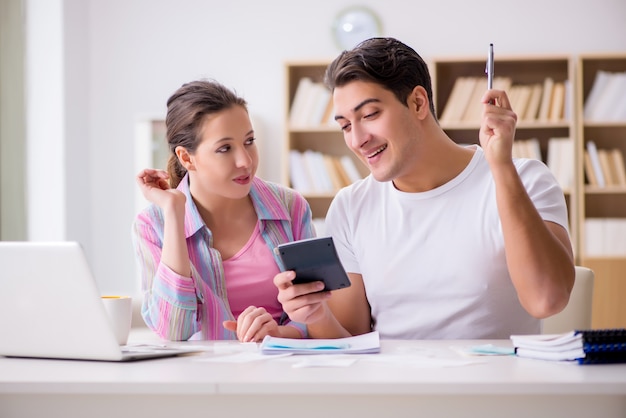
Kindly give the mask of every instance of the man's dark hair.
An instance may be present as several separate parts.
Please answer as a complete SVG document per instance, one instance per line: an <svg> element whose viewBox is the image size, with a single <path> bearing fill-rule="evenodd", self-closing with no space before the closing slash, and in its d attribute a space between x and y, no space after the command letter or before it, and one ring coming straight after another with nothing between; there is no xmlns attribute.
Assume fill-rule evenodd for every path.
<svg viewBox="0 0 626 418"><path fill-rule="evenodd" d="M436 117L433 101L431 79L427 65L417 52L410 47L395 39L387 37L388 38L372 38L362 42L352 49L341 53L328 67L325 74L325 84L332 91L353 81L373 82L392 92L400 102L407 106L407 98L416 86L421 86L426 90L431 113Z"/></svg>

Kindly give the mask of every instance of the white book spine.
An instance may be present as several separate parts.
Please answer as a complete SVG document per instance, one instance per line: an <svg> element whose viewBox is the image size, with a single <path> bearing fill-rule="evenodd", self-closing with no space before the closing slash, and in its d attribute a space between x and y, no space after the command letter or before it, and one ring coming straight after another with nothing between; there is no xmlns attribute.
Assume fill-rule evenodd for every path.
<svg viewBox="0 0 626 418"><path fill-rule="evenodd" d="M295 150L291 150L289 153L289 162L290 178L292 187L302 193L310 193L312 189L303 159L302 155L299 151Z"/></svg>
<svg viewBox="0 0 626 418"><path fill-rule="evenodd" d="M598 187L605 187L606 185L599 158L596 145L594 141L587 141L587 149L589 153L593 167L598 183Z"/></svg>
<svg viewBox="0 0 626 418"><path fill-rule="evenodd" d="M610 78L610 73L606 72L608 71L599 70L596 74L594 81L587 97L585 101L584 106L583 114L585 120L590 121L594 120L594 114L596 107L600 101L606 87Z"/></svg>
<svg viewBox="0 0 626 418"><path fill-rule="evenodd" d="M305 109L307 100L308 100L312 90L313 81L308 77L302 77L299 81L294 96L290 110L290 124L293 126L301 125L303 120L307 114Z"/></svg>

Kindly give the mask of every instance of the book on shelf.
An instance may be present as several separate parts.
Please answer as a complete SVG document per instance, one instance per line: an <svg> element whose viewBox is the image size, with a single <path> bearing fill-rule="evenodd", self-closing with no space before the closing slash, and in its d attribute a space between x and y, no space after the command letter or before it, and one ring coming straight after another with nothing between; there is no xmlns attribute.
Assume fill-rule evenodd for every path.
<svg viewBox="0 0 626 418"><path fill-rule="evenodd" d="M585 121L598 121L605 122L626 121L626 72L611 72L599 70L597 73L586 101L584 105L583 113Z"/></svg>
<svg viewBox="0 0 626 418"><path fill-rule="evenodd" d="M554 79L550 77L545 77L543 84L541 101L537 117L537 121L546 122L549 120L550 112L551 105L552 93L554 86Z"/></svg>
<svg viewBox="0 0 626 418"><path fill-rule="evenodd" d="M586 218L584 222L584 243L585 255L588 257L622 257L626 256L626 242L623 238L626 234L626 218L619 218L605 217L603 218Z"/></svg>
<svg viewBox="0 0 626 418"><path fill-rule="evenodd" d="M314 83L313 88L311 100L311 107L306 120L306 125L314 127L321 126L327 109L332 99L331 91L322 83Z"/></svg>
<svg viewBox="0 0 626 418"><path fill-rule="evenodd" d="M614 328L612 329L574 330L569 332L558 334L511 335L510 339L514 347L517 356L521 357L545 360L576 362L580 364L626 363L626 328Z"/></svg>
<svg viewBox="0 0 626 418"><path fill-rule="evenodd" d="M584 170L590 185L601 187L612 186L626 186L626 172L623 153L620 148L606 149L598 149L594 141L587 141L587 149L584 156Z"/></svg>
<svg viewBox="0 0 626 418"><path fill-rule="evenodd" d="M521 116L521 120L526 121L536 121L541 101L543 88L542 84L536 83L529 86L530 90L530 96L528 100L528 104L524 112Z"/></svg>
<svg viewBox="0 0 626 418"><path fill-rule="evenodd" d="M443 110L439 118L440 122L445 123L450 123L459 122L472 94L473 88L478 79L474 77L458 77L455 82Z"/></svg>
<svg viewBox="0 0 626 418"><path fill-rule="evenodd" d="M618 97L617 103L615 103L615 107L613 109L611 121L624 122L626 121L626 72L623 77L622 82L621 91L622 95Z"/></svg>
<svg viewBox="0 0 626 418"><path fill-rule="evenodd" d="M553 122L558 122L564 119L564 109L566 98L565 99L566 91L565 82L555 82L553 85L551 98L550 99L550 106L549 110L548 119Z"/></svg>
<svg viewBox="0 0 626 418"><path fill-rule="evenodd" d="M331 194L346 186L362 178L352 159L346 155L339 157L326 154L309 149L304 151L300 151L293 149L289 153L290 182L292 187L302 193L307 194Z"/></svg>
<svg viewBox="0 0 626 418"><path fill-rule="evenodd" d="M308 150L303 151L303 157L307 171L313 182L313 192L318 193L332 193L334 190L330 177L327 172L322 153L318 151Z"/></svg>
<svg viewBox="0 0 626 418"><path fill-rule="evenodd" d="M333 156L332 159L333 164L336 171L344 187L352 183L352 182L339 157Z"/></svg>
<svg viewBox="0 0 626 418"><path fill-rule="evenodd" d="M290 110L289 119L291 125L294 126L302 125L307 111L306 109L309 104L310 95L313 83L312 79L308 77L301 77L298 82Z"/></svg>
<svg viewBox="0 0 626 418"><path fill-rule="evenodd" d="M566 122L572 119L574 112L574 100L569 99L574 97L573 84L571 80L567 79L564 83L565 83L565 92L563 110L563 118Z"/></svg>
<svg viewBox="0 0 626 418"><path fill-rule="evenodd" d="M563 190L572 190L574 183L574 143L573 138L565 137L563 138L549 138L548 143L547 159L546 163L554 175Z"/></svg>
<svg viewBox="0 0 626 418"><path fill-rule="evenodd" d="M524 111L520 112L520 108L518 104L518 99L520 88L522 86L516 85L514 85L510 87L510 88L506 93L509 100L510 105L513 111L518 115L518 120L520 115Z"/></svg>
<svg viewBox="0 0 626 418"><path fill-rule="evenodd" d="M610 151L610 157L612 161L612 166L614 169L614 175L616 178L616 184L620 186L626 186L626 171L623 152L619 148L615 148Z"/></svg>
<svg viewBox="0 0 626 418"><path fill-rule="evenodd" d="M588 140L586 146L588 152L595 177L597 181L598 187L606 187L606 182L603 174L602 167L600 161L596 144L593 140Z"/></svg>
<svg viewBox="0 0 626 418"><path fill-rule="evenodd" d="M532 92L532 89L530 85L523 85L521 84L512 86L510 90L511 94L510 98L512 110L518 115L519 119L522 119L525 114L529 104Z"/></svg>
<svg viewBox="0 0 626 418"><path fill-rule="evenodd" d="M474 77L474 82L473 89L461 117L461 121L471 123L480 124L482 115L483 107L481 100L487 89L486 81L484 77ZM508 95L513 88L511 79L508 77L504 77L494 77L493 82L493 88L499 90L504 90Z"/></svg>
<svg viewBox="0 0 626 418"><path fill-rule="evenodd" d="M615 171L613 167L613 162L612 158L609 158L609 151L605 149L598 149L597 151L600 164L602 172L606 185L607 186L612 186L616 185L616 180L613 175Z"/></svg>
<svg viewBox="0 0 626 418"><path fill-rule="evenodd" d="M325 126L334 126L335 122L334 117L334 104L332 99L332 95L329 91L329 99L328 101L320 122L320 125Z"/></svg>
<svg viewBox="0 0 626 418"><path fill-rule="evenodd" d="M584 171L589 185L594 186L599 186L597 177L596 176L594 167L589 153L586 149L584 152Z"/></svg>
<svg viewBox="0 0 626 418"><path fill-rule="evenodd" d="M482 108L481 100L487 89L486 78L476 77L474 79L473 88L463 112L461 119L462 122L479 123L483 107Z"/></svg>
<svg viewBox="0 0 626 418"><path fill-rule="evenodd" d="M350 184L362 179L362 177L358 170L354 161L350 156L346 155L340 157L340 161L347 175L350 180Z"/></svg>
<svg viewBox="0 0 626 418"><path fill-rule="evenodd" d="M296 128L309 127L316 127L322 125L325 117L327 117L327 111L332 98L330 92L323 83L314 81L308 77L301 77L298 83L290 111L289 121L291 126Z"/></svg>
<svg viewBox="0 0 626 418"><path fill-rule="evenodd" d="M583 116L585 120L590 121L594 120L595 116L594 113L604 93L604 89L607 88L611 75L608 71L600 70L596 72L595 77L588 95L585 100L583 112Z"/></svg>
<svg viewBox="0 0 626 418"><path fill-rule="evenodd" d="M605 226L608 224L604 218L586 218L584 221L584 252L585 256L590 257L604 256L608 252L607 248L609 246L604 244L608 241L605 231Z"/></svg>
<svg viewBox="0 0 626 418"><path fill-rule="evenodd" d="M335 159L332 155L323 154L322 156L324 163L327 174L328 173L331 180L332 184L334 190L338 190L346 185L343 179L337 170L334 160Z"/></svg>
<svg viewBox="0 0 626 418"><path fill-rule="evenodd" d="M497 76L499 77L494 77L493 82L493 88L498 90L502 90L508 93L510 90L513 84L512 83L512 79L509 77L501 76Z"/></svg>
<svg viewBox="0 0 626 418"><path fill-rule="evenodd" d="M481 100L487 89L486 79L483 77L458 77L455 82L443 110L439 116L440 123L455 123L462 122L479 124L481 117L483 108L481 104ZM511 77L494 77L493 84L493 88L506 91L509 98L513 87Z"/></svg>
<svg viewBox="0 0 626 418"><path fill-rule="evenodd" d="M314 191L312 180L309 175L308 170L305 164L302 153L296 150L290 150L289 155L289 170L291 186L302 193L310 193Z"/></svg>

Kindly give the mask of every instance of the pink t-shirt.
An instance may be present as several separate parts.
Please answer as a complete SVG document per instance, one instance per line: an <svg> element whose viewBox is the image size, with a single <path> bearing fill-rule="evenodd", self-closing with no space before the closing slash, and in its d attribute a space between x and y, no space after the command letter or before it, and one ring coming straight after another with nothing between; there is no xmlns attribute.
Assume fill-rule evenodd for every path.
<svg viewBox="0 0 626 418"><path fill-rule="evenodd" d="M264 307L278 323L282 314L282 307L277 299L278 291L273 282L273 278L280 271L269 248L261 236L258 223L251 237L241 250L231 258L223 261L223 266L229 305L233 314L237 318L243 310L250 306Z"/></svg>

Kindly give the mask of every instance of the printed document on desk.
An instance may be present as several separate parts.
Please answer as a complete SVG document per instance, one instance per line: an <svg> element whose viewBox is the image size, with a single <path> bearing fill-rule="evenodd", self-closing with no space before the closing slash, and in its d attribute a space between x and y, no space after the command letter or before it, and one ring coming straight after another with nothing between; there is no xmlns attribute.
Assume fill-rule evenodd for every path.
<svg viewBox="0 0 626 418"><path fill-rule="evenodd" d="M366 334L351 337L335 339L294 339L266 336L261 345L261 353L266 354L288 353L299 354L368 354L380 352L380 340L378 332L374 331Z"/></svg>

